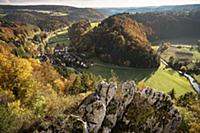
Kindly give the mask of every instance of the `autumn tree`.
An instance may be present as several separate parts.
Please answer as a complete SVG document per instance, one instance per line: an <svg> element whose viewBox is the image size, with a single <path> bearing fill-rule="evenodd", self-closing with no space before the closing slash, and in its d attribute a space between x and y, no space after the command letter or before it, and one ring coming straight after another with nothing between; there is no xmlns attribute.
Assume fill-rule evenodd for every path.
<svg viewBox="0 0 200 133"><path fill-rule="evenodd" d="M103 61L114 64L126 66L141 67L158 67L160 62L159 61L159 57L157 53L152 49L146 35L145 36L145 31L142 26L125 15L123 14L119 14L121 15L115 15L108 18L101 22L101 24L91 32L91 36L89 36L91 40L92 44L88 44L95 47L95 52L97 57L98 57Z"/></svg>
<svg viewBox="0 0 200 133"><path fill-rule="evenodd" d="M88 38L85 37L87 34L91 29L92 28L90 22L85 20L82 20L82 21L75 23L69 28L68 33L69 38L71 43L71 46L77 48L75 49L79 51L83 51L87 50L88 46L87 42L88 43L89 42Z"/></svg>

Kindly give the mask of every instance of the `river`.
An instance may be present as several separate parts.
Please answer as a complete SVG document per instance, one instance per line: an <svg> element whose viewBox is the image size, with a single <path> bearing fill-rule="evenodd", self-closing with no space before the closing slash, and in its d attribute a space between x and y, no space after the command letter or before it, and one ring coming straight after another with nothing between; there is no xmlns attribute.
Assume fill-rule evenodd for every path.
<svg viewBox="0 0 200 133"><path fill-rule="evenodd" d="M200 85L195 81L193 77L188 74L184 73L184 75L190 82L193 87L198 93L199 95L200 93Z"/></svg>
<svg viewBox="0 0 200 133"><path fill-rule="evenodd" d="M187 78L190 83L197 93L200 94L200 86L195 80L193 77L186 73L181 72L183 71L178 71L172 68L172 69L176 71L180 74ZM162 58L161 57L161 62L163 62L163 64L171 68L169 64Z"/></svg>

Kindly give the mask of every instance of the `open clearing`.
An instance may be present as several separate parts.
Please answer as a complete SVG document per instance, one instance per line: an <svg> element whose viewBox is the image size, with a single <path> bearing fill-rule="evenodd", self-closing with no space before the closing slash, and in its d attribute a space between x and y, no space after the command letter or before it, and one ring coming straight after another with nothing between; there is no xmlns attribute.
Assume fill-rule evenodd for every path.
<svg viewBox="0 0 200 133"><path fill-rule="evenodd" d="M188 80L184 77L180 75L176 72L173 70L169 68L165 68L164 64L161 64L159 68L157 69L143 69L131 68L114 66L102 64L97 64L85 71L91 72L97 75L101 75L104 78L110 78L111 76L111 71L113 70L117 75L121 81L127 80L131 80L131 79L135 80L140 87L147 86L154 88L157 90L165 92L165 93L171 91L169 90L174 89L177 97L178 96L179 96L186 93L187 92L194 92L194 91Z"/></svg>
<svg viewBox="0 0 200 133"><path fill-rule="evenodd" d="M49 43L51 47L55 47L57 45L55 44L60 44L66 46L67 46L71 43L70 42L68 35L68 27L64 28L64 29L60 31L59 29L59 31L55 31L55 33L48 39L48 43ZM97 22L92 22L91 25L92 29L96 27L101 23Z"/></svg>
<svg viewBox="0 0 200 133"><path fill-rule="evenodd" d="M45 10L38 10L24 9L20 9L20 11L30 12L34 12L38 13L47 14L51 16L58 16L56 17L62 16L66 16L69 14L62 12L51 11Z"/></svg>
<svg viewBox="0 0 200 133"><path fill-rule="evenodd" d="M50 38L48 42L50 45L51 46L53 47L57 45L55 44L61 44L67 46L68 46L70 42L68 36L68 32L65 32L56 36L54 36L51 38Z"/></svg>
<svg viewBox="0 0 200 133"><path fill-rule="evenodd" d="M195 61L196 60L200 60L200 52L198 52L196 48L190 48L193 46L189 45L184 46L180 45L174 46L173 45L171 46L161 54L161 57L168 61L171 56L172 56L176 59L183 58ZM182 53L188 53L180 56L179 56L176 54L177 52ZM193 55L192 57L187 54L191 54Z"/></svg>

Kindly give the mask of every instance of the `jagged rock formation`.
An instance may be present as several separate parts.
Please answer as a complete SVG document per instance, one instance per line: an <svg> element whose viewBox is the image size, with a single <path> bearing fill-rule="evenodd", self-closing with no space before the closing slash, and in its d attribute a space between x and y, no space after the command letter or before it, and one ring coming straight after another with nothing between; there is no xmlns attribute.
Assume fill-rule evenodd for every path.
<svg viewBox="0 0 200 133"><path fill-rule="evenodd" d="M130 81L123 83L120 91L119 89L118 95L115 95L109 104L106 109L106 114L104 120L102 124L102 126L99 132L106 133L108 133L112 131L112 128L114 128L118 120L121 120L123 115L126 110L127 106L130 104L132 100L134 95L135 89L136 86L134 81Z"/></svg>
<svg viewBox="0 0 200 133"><path fill-rule="evenodd" d="M171 97L160 92L154 92L151 88L147 88L140 92L136 92L133 101L132 101L123 117L123 120L118 122L117 126L116 127L115 132L120 132L118 133L125 132L137 132L141 133L150 132L163 133L161 132L167 133L171 133L176 132L178 126L180 125L181 121L181 117L178 111L173 104L171 100Z"/></svg>
<svg viewBox="0 0 200 133"><path fill-rule="evenodd" d="M77 112L73 113L76 115L67 116L62 122L55 122L61 124L49 126L50 128L43 130L39 130L39 132L46 131L52 132L57 131L65 133L134 133L147 133L145 132L154 133L175 133L180 125L181 121L181 117L178 111L171 101L171 97L165 94L160 92L156 92L150 88L146 88L141 91L137 90L137 88L134 81L125 81L122 85L118 86L113 82L108 83L104 81L97 85L95 93L85 98L78 108Z"/></svg>
<svg viewBox="0 0 200 133"><path fill-rule="evenodd" d="M79 113L83 115L81 116L85 122L86 121L87 121L88 127L89 132L92 132L97 133L101 127L103 121L106 114L106 106L109 105L110 102L113 98L116 92L116 87L115 83L111 83L109 84L105 82L101 82L96 88L96 93L92 95L85 99L82 104L79 108Z"/></svg>
<svg viewBox="0 0 200 133"><path fill-rule="evenodd" d="M171 101L171 97L160 92L155 92L151 89L147 88L142 91L137 91L134 81L128 81L123 83L119 89L112 81L111 83L101 82L98 86L97 84L96 92L85 99L80 106L78 112L79 115L82 120L87 123L87 129L89 132L100 133L108 133L113 132L117 133L128 132L154 132L159 133L163 132L167 133L176 132L177 128L180 124L181 120L180 114Z"/></svg>

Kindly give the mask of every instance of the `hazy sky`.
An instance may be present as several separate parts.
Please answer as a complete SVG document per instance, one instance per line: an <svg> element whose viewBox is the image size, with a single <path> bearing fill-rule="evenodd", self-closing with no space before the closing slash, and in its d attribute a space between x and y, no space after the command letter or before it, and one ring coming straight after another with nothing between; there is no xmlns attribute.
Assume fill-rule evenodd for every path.
<svg viewBox="0 0 200 133"><path fill-rule="evenodd" d="M29 4L46 4L63 5L68 5L82 7L135 7L148 6L152 6L169 5L175 5L192 4L200 4L200 0L0 0L0 4L23 4L21 5Z"/></svg>

